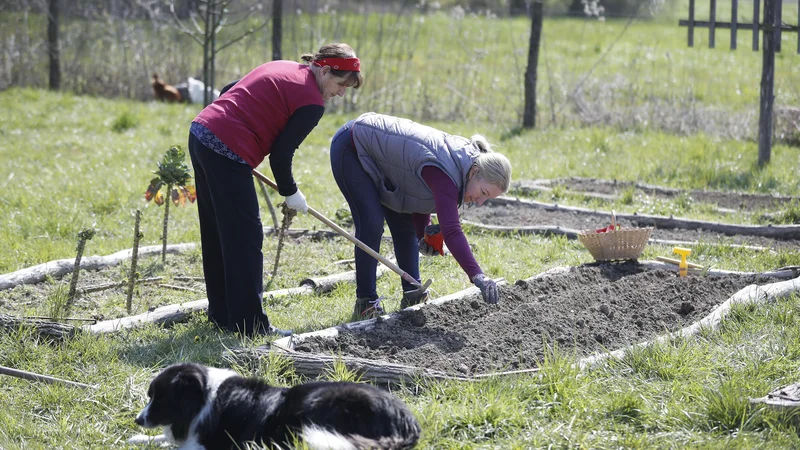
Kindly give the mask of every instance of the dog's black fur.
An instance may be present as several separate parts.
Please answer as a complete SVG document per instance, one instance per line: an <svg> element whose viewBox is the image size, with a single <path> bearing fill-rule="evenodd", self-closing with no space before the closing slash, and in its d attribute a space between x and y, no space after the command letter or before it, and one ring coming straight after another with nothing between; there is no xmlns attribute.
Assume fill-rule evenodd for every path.
<svg viewBox="0 0 800 450"><path fill-rule="evenodd" d="M269 445L290 446L298 438L313 448L394 449L407 449L415 447L419 437L420 427L413 415L401 401L389 393L369 385L345 382L313 382L289 388L272 387L261 379L241 377L230 371L189 363L182 363L168 367L153 379L148 390L150 401L136 419L136 423L147 428L164 426L166 438L186 449L204 449L208 450L244 448L244 443L252 441Z"/></svg>

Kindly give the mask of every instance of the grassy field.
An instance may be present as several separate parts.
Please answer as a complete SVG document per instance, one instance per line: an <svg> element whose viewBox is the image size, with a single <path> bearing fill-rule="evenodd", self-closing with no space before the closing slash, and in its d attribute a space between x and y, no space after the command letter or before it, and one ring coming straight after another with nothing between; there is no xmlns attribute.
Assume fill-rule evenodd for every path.
<svg viewBox="0 0 800 450"><path fill-rule="evenodd" d="M739 307L720 330L650 348L582 373L573 368L571 348L557 348L541 365L541 374L470 383L440 383L397 390L424 427L420 448L769 448L799 448L798 417L748 405L747 399L796 381L800 354L800 299L792 298L760 309ZM479 62L494 67L462 82L470 104L496 105L502 115L464 106L467 115L435 114L424 122L458 135L485 134L514 164L514 180L577 176L637 181L673 187L800 195L799 148L776 144L769 167L756 168L757 146L753 141L727 139L716 133L669 134L650 123L628 128L613 125L579 126L575 122L529 131L515 131L519 76L516 65L525 55L524 20L509 23L468 17L456 28L447 20L420 29L421 42L430 43L415 52L395 95L383 88L390 85L393 68L366 46L359 52L385 65L361 95L374 97L372 105L417 117L427 96L445 112L456 110L454 92L445 85L466 65L481 39L493 45ZM196 106L156 104L14 88L0 93L0 274L74 254L79 230L93 226L98 234L87 246L86 254L108 254L131 246L134 209L143 210L143 245L158 244L163 210L142 198L157 162L172 144L186 145L188 125L198 111ZM0 449L125 448L124 439L140 431L133 422L154 370L170 363L187 360L227 366L220 354L227 348L265 343L217 333L199 317L168 330L147 328L115 336L84 336L62 343L48 343L26 332L0 333L0 365L98 385L91 391L34 383L0 375ZM685 47L685 30L658 22L634 24L592 73L586 86L602 87L607 80L618 79L619 104L655 105L659 98L692 99L705 108L746 113L757 101L760 54ZM591 256L576 242L561 238L503 237L471 233L467 235L485 272L512 282L554 267L590 262ZM539 86L544 99L551 81L556 96L565 96L623 32L624 23L549 20L545 29L552 77ZM346 205L330 174L327 145L338 127L358 112L327 114L297 152L294 173L311 205L330 217ZM265 305L274 324L302 332L335 325L349 319L355 288L345 285L329 295L284 298ZM303 278L340 271L332 262L351 256L351 246L341 239L286 246L274 288L294 287ZM760 271L800 263L797 252L772 253L699 245L691 257L720 269ZM424 258L422 274L434 278L435 297L469 287L453 258ZM195 205L172 209L171 243L200 241ZM798 104L796 56L787 51L778 61L779 102ZM239 372L263 376L280 385L300 382L280 359L269 359L250 367L234 366ZM686 207L679 200L648 211L709 219L711 212ZM389 296L388 310L397 309L400 293L395 275L381 277L378 290ZM671 254L671 248L648 245L644 258ZM312 217L300 216L293 227L322 228ZM46 299L34 299L27 313L45 312ZM167 273L200 273L196 263L190 267L162 269ZM276 241L268 237L264 249L267 260L275 255ZM707 68L729 65L732 71L712 76ZM354 374L338 371L329 379L352 379ZM263 59L243 53L241 62ZM611 204L622 212L632 205ZM500 80L482 79L488 73Z"/></svg>

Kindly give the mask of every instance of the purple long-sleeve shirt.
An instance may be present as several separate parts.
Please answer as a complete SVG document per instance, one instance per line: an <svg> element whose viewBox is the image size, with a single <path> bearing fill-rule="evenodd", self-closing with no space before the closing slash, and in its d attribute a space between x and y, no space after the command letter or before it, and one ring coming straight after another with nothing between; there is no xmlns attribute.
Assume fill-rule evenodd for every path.
<svg viewBox="0 0 800 450"><path fill-rule="evenodd" d="M435 207L444 241L450 252L471 280L482 271L474 257L467 240L461 228L458 211L459 190L453 181L440 169L434 166L425 166L421 173L423 179L433 193ZM424 236L424 229L430 222L430 214L416 214L412 215L416 233L418 240Z"/></svg>

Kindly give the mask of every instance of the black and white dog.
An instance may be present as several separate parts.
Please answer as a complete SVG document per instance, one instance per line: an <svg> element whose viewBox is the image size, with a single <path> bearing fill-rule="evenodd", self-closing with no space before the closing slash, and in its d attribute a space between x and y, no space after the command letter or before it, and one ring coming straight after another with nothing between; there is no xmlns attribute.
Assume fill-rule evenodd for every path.
<svg viewBox="0 0 800 450"><path fill-rule="evenodd" d="M414 416L401 401L389 393L369 385L345 382L313 382L289 388L273 387L258 378L244 378L230 370L213 368L191 363L181 363L167 367L151 381L148 392L150 400L134 421L144 428L164 427L164 435L153 438L142 435L129 439L130 443L173 443L185 450L243 449L248 441L270 448L286 448L301 440L311 449L406 449L415 447L421 429Z"/></svg>

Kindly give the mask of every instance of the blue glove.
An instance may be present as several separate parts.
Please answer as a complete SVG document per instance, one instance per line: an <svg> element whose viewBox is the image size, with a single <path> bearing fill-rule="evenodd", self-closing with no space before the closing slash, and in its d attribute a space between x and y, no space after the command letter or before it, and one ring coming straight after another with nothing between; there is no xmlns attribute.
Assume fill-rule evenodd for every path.
<svg viewBox="0 0 800 450"><path fill-rule="evenodd" d="M497 304L499 300L499 295L496 282L490 278L487 277L483 274L476 275L472 281L481 291L484 302L488 304Z"/></svg>

